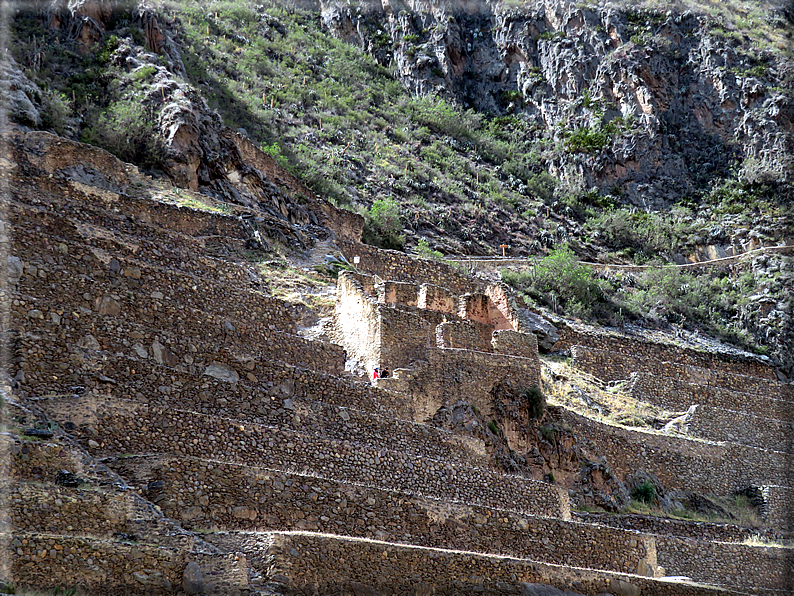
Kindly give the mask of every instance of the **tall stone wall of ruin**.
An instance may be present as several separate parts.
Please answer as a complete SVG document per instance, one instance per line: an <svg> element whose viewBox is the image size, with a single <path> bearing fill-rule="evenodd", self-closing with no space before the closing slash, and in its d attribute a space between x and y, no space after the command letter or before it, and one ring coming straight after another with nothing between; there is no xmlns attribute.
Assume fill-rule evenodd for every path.
<svg viewBox="0 0 794 596"><path fill-rule="evenodd" d="M493 352L498 353L532 359L539 359L538 343L536 334L528 334L510 330L498 330L493 333L491 343Z"/></svg>
<svg viewBox="0 0 794 596"><path fill-rule="evenodd" d="M417 280L447 288L459 296L475 288L484 286L481 281L469 277L456 268L441 262L415 258L399 251L379 249L368 245L344 241L336 241L338 245L347 259L352 263L354 256L360 256L360 261L356 268L363 272L379 276L383 280L403 281L413 283Z"/></svg>
<svg viewBox="0 0 794 596"><path fill-rule="evenodd" d="M424 283L420 286L417 306L423 309L432 310L454 315L457 315L458 309L458 296L454 294L447 289L433 284Z"/></svg>
<svg viewBox="0 0 794 596"><path fill-rule="evenodd" d="M404 306L393 308L378 304L378 315L380 323L380 363L392 369L410 367L414 361L425 359L426 350L436 346L436 327L447 320L450 316L443 313Z"/></svg>
<svg viewBox="0 0 794 596"><path fill-rule="evenodd" d="M486 415L490 415L493 407L493 397L490 392L498 385L510 383L517 392L539 383L539 361L535 359L459 349L434 349L427 350L426 355L427 361L421 367L415 379L411 381L407 390L413 397L413 408L416 421L424 421L430 418L443 406L451 405L462 399L472 404Z"/></svg>
<svg viewBox="0 0 794 596"><path fill-rule="evenodd" d="M467 320L462 321L450 321L439 324L436 328L436 346L442 348L455 348L473 350L486 352L491 350L491 343L492 327L481 323L477 323Z"/></svg>
<svg viewBox="0 0 794 596"><path fill-rule="evenodd" d="M380 365L382 340L381 333L381 322L378 313L379 307L374 298L374 286L366 286L361 284L372 284L372 278L359 276L346 272L339 273L337 285L337 297L335 309L335 321L341 335L344 347L349 357L359 361L369 370Z"/></svg>

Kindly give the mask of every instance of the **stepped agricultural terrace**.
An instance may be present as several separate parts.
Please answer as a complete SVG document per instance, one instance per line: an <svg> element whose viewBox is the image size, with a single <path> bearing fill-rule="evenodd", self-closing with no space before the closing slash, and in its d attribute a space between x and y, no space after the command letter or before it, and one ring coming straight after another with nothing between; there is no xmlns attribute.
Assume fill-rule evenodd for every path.
<svg viewBox="0 0 794 596"><path fill-rule="evenodd" d="M507 474L493 457L497 438L518 451L517 432L489 436L486 421L522 412L529 391L542 382L535 315L499 284L491 285L449 266L359 244L360 220L310 196L313 224L290 222L289 198L297 183L241 137L234 137L247 161L282 188L283 225L304 239L325 230L356 269L339 273L336 287L334 344L299 336L297 306L271 294L246 245L250 233L235 214L212 208L210 199L182 190L209 207L175 205L175 194L100 150L45 134L15 131L8 140L15 162L4 173L9 184L4 239L8 259L6 339L9 386L5 390L3 566L0 579L18 591L78 588L82 594L546 594L690 596L792 593L792 549L747 543L755 530L737 525L572 511L571 487L551 482L542 465ZM675 435L613 425L556 406L549 414L619 478L644 470L668 488L719 496L754 489L767 527L783 536L794 529L791 459L792 391L761 361L721 355L563 325L553 350L570 350L574 366L606 382L626 378L635 400L687 413ZM394 376L371 384L345 370L353 362L368 372L379 363L391 367ZM465 423L446 428L438 415L457 411L463 401L469 409Z"/></svg>

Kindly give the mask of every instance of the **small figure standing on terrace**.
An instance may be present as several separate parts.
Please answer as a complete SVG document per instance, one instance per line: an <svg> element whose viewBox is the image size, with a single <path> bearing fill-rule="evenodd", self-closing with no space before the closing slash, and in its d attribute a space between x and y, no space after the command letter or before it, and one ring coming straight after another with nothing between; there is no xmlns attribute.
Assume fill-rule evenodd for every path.
<svg viewBox="0 0 794 596"><path fill-rule="evenodd" d="M377 380L380 376L378 367L375 367L375 368L372 375L372 379L373 381Z"/></svg>
<svg viewBox="0 0 794 596"><path fill-rule="evenodd" d="M380 378L385 378L389 377L389 370L387 367L383 367L381 371L380 372Z"/></svg>

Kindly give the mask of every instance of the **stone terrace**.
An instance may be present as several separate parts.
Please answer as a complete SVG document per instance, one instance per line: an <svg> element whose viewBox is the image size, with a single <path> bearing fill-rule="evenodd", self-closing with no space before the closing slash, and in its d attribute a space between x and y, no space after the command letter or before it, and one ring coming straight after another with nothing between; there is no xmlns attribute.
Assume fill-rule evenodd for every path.
<svg viewBox="0 0 794 596"><path fill-rule="evenodd" d="M72 584L90 595L190 593L225 594L319 593L520 594L523 581L550 584L582 594L707 596L740 593L660 579L665 572L760 593L778 593L790 562L780 550L694 539L684 532L638 531L571 518L567 489L497 471L482 440L421 424L440 406L463 396L488 411L490 390L513 378L524 388L540 380L536 339L522 331L510 299L499 286L488 286L451 267L357 244L361 223L312 196L312 222L333 221L338 246L347 257L361 256L360 274L341 274L340 283L349 282L349 315L379 313L388 330L381 334L369 318L363 328L374 362L383 356L408 365L413 351L420 364L372 386L343 373L347 355L342 347L297 337L294 306L267 294L267 283L243 257L247 234L233 214L171 205L173 194L101 150L38 133L15 133L16 165L8 208L13 244L7 292L13 326L6 330L15 395L13 424L2 442L11 466L4 487L12 529L1 537L10 545L10 579L21 589L49 590ZM641 435L572 419L585 433L602 432L602 452L610 442L619 444L614 467L632 469L638 461L671 461L669 474L723 460L728 468L744 457L755 474L755 449ZM778 482L765 487L769 515L781 518L792 493L785 485L784 463L768 460ZM236 139L250 160L266 164L268 175L286 179L256 148ZM264 218L280 235L299 237L287 221ZM33 425L53 435L45 440L24 440L24 428ZM754 375L758 401L774 381ZM762 439L770 445L789 429L779 424ZM64 470L80 478L64 485ZM711 361L693 360L686 365L712 366ZM719 378L731 378L732 370L718 370Z"/></svg>

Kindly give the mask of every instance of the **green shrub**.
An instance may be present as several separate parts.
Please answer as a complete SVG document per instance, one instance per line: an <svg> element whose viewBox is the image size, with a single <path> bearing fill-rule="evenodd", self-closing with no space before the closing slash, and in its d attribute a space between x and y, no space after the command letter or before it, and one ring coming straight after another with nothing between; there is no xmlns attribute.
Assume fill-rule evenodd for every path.
<svg viewBox="0 0 794 596"><path fill-rule="evenodd" d="M132 75L133 80L138 81L143 81L150 78L157 70L156 66L150 65L146 65L134 71Z"/></svg>
<svg viewBox="0 0 794 596"><path fill-rule="evenodd" d="M538 419L542 417L546 406L546 399L540 387L536 384L535 384L523 394L527 404L528 411L531 418Z"/></svg>
<svg viewBox="0 0 794 596"><path fill-rule="evenodd" d="M550 307L556 312L564 312L569 315L587 318L591 317L597 304L603 300L602 288L594 277L590 267L578 263L576 256L569 247L565 246L553 251L545 257L530 272L514 272L504 271L502 275L503 281L528 295L535 300Z"/></svg>
<svg viewBox="0 0 794 596"><path fill-rule="evenodd" d="M612 140L613 132L611 129L603 128L595 128L581 127L574 130L574 132L566 139L565 144L567 150L573 152L595 153L600 151L609 146Z"/></svg>
<svg viewBox="0 0 794 596"><path fill-rule="evenodd" d="M488 428L492 434L496 435L500 435L500 430L495 420L491 420L488 424Z"/></svg>
<svg viewBox="0 0 794 596"><path fill-rule="evenodd" d="M657 494L655 487L651 481L647 480L635 488L631 496L638 501L648 504L652 504L656 499Z"/></svg>
<svg viewBox="0 0 794 596"><path fill-rule="evenodd" d="M154 166L162 162L164 152L162 142L157 135L151 119L141 104L135 100L124 100L113 103L92 120L91 126L83 131L81 140L108 150L123 161L149 167Z"/></svg>
<svg viewBox="0 0 794 596"><path fill-rule="evenodd" d="M395 200L391 198L376 200L368 211L364 212L365 223L361 238L365 243L384 248L402 250L406 238L401 234L402 228L402 221L399 206Z"/></svg>
<svg viewBox="0 0 794 596"><path fill-rule="evenodd" d="M415 254L421 258L425 259L442 260L444 255L439 251L431 249L428 242L426 238L420 238L414 250Z"/></svg>

